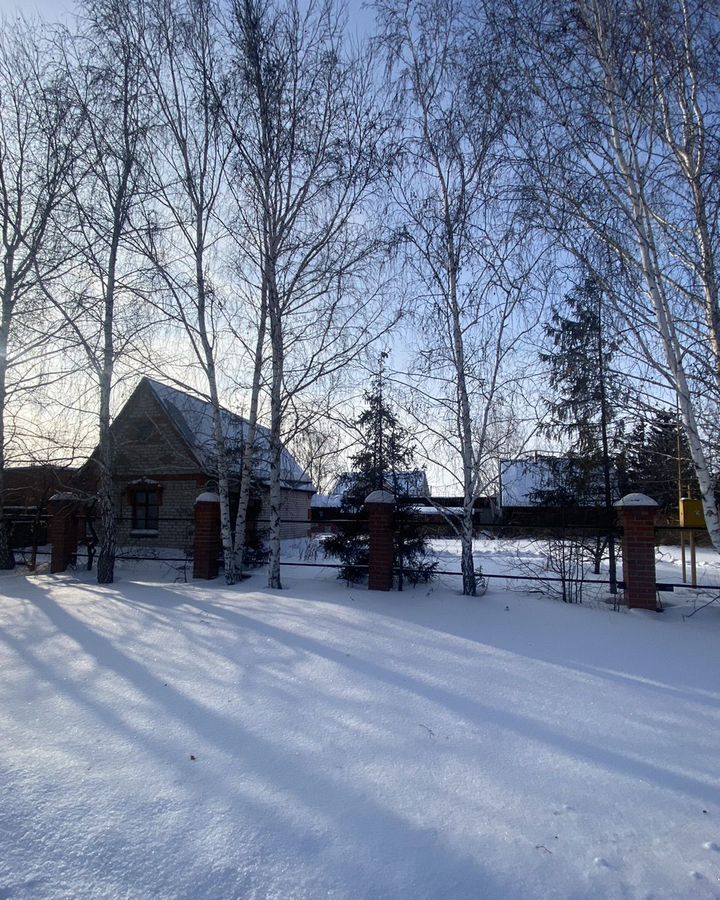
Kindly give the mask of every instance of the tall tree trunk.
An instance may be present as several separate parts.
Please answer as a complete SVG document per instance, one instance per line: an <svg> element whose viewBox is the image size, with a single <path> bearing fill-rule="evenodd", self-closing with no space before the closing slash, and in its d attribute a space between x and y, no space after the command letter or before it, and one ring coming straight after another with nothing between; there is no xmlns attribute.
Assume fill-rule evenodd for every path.
<svg viewBox="0 0 720 900"><path fill-rule="evenodd" d="M674 381L683 423L702 498L706 524L714 548L720 553L720 519L714 490L714 486L698 425L690 389L684 369L682 347L677 335L673 314L666 296L651 224L652 216L643 189L641 181L625 151L616 106L616 98L621 96L606 66L607 105L610 121L612 145L619 170L623 177L628 198L631 205L632 220L639 252L640 263L647 291L653 306L667 365Z"/></svg>
<svg viewBox="0 0 720 900"><path fill-rule="evenodd" d="M110 428L110 405L112 378L112 364L102 372L100 388L98 461L99 469L99 483L98 487L100 530L97 563L97 581L100 585L113 583L116 551L116 520L115 516L112 436Z"/></svg>
<svg viewBox="0 0 720 900"><path fill-rule="evenodd" d="M598 292L598 357L600 396L601 434L603 465L604 495L607 532L609 592L614 596L617 592L617 578L614 527L614 516L615 512L612 505L612 493L610 459L607 422L608 418L606 393L602 315L602 292ZM600 569L602 549L596 555L594 574L600 574ZM598 546L602 542L598 536Z"/></svg>
<svg viewBox="0 0 720 900"><path fill-rule="evenodd" d="M217 383L214 353L207 334L203 301L200 306L199 322L205 357L205 370L208 383L212 413L213 435L216 454L215 458L220 502L221 541L223 554L225 582L230 585L237 582L237 574L234 556L229 497L229 471L225 433L223 429L221 408ZM201 287L200 292L205 295Z"/></svg>
<svg viewBox="0 0 720 900"><path fill-rule="evenodd" d="M270 446L270 558L268 578L269 588L281 589L280 553L281 511L282 498L281 477L282 444L281 439L282 415L282 391L284 360L282 325L278 298L273 279L270 286L269 297L269 308L272 362L271 405Z"/></svg>
<svg viewBox="0 0 720 900"><path fill-rule="evenodd" d="M234 556L229 497L229 471L225 436L222 423L222 417L213 362L208 372L208 377L211 398L214 442L216 449L216 461L218 480L218 491L220 499L221 542L223 551L224 573L226 584L231 585L237 583L237 575Z"/></svg>
<svg viewBox="0 0 720 900"><path fill-rule="evenodd" d="M452 317L452 340L457 381L458 429L462 459L463 497L463 513L460 533L461 549L461 567L464 596L477 596L477 583L473 555L474 461L471 411L465 375L465 352L457 293L457 272L451 263L449 282L449 298ZM452 260L455 252L454 246L450 243L448 251Z"/></svg>
<svg viewBox="0 0 720 900"><path fill-rule="evenodd" d="M100 469L99 476L99 490L100 536L97 563L97 580L100 585L113 583L116 548L116 527L114 493L114 452L111 429L111 399L114 365L114 342L113 338L116 273L119 239L122 229L122 205L129 172L126 171L122 186L117 196L114 211L113 237L110 248L104 306L103 329L103 358L100 373L99 434L98 456Z"/></svg>
<svg viewBox="0 0 720 900"><path fill-rule="evenodd" d="M225 582L229 585L235 584L238 579L233 545L232 526L230 512L229 468L227 452L227 443L222 422L222 415L218 389L215 353L208 327L207 288L204 267L204 224L202 216L204 205L203 185L201 183L196 207L195 236L195 270L198 310L198 325L204 358L203 362L208 385L212 410L213 433L220 502L221 540L223 554Z"/></svg>
<svg viewBox="0 0 720 900"><path fill-rule="evenodd" d="M7 364L10 327L12 311L12 286L8 283L7 274L3 299L2 322L0 326L0 570L8 570L14 568L15 564L14 555L9 545L9 537L4 515L5 488L4 484L5 466L5 409L7 393Z"/></svg>
<svg viewBox="0 0 720 900"><path fill-rule="evenodd" d="M255 448L259 399L262 376L265 337L267 328L267 291L263 285L255 354L247 435L244 448L239 499L236 520L234 554L237 571L241 574L246 543L247 527L247 516L255 458Z"/></svg>

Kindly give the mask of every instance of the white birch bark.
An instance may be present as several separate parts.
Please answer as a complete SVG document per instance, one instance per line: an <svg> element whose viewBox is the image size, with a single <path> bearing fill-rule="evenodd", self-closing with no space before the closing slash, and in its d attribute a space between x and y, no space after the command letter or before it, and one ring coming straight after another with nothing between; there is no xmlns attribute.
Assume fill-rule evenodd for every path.
<svg viewBox="0 0 720 900"><path fill-rule="evenodd" d="M55 297L58 308L86 354L98 388L98 445L93 461L97 472L100 521L97 573L98 583L113 582L116 546L116 513L114 491L114 450L112 440L112 396L119 357L131 347L133 335L142 328L143 316L134 279L139 277L136 266L127 261L131 255L132 211L137 204L140 185L142 144L147 123L139 59L136 49L138 21L129 15L122 0L88 0L88 15L81 33L67 38L65 49L68 68L72 74L73 101L81 112L84 131L75 151L73 171L69 179L73 205L74 227L68 236L72 242L77 259L82 260L83 279L77 287L70 282L66 296ZM119 322L118 310L134 298L133 318ZM95 68L91 71L87 65L87 58L92 56Z"/></svg>
<svg viewBox="0 0 720 900"><path fill-rule="evenodd" d="M234 538L234 553L236 569L241 575L247 538L247 517L256 458L256 448L258 413L264 361L264 353L267 323L267 291L263 288L260 292L262 296L258 322L258 331L255 349L249 413L247 421L247 433L244 444L239 496Z"/></svg>
<svg viewBox="0 0 720 900"><path fill-rule="evenodd" d="M282 325L275 291L271 288L269 302L269 315L272 358L270 448L270 553L268 579L268 587L275 589L282 589L280 564L281 546L282 481L282 387L284 356Z"/></svg>
<svg viewBox="0 0 720 900"><path fill-rule="evenodd" d="M606 105L610 132L609 136L616 163L631 205L631 222L635 232L640 266L648 294L653 306L667 367L672 377L687 439L701 494L707 528L714 547L720 553L720 521L712 476L699 428L684 363L685 349L679 340L674 313L669 299L665 273L660 263L661 255L656 244L653 225L654 217L651 205L647 199L644 183L637 161L637 148L627 141L632 111L625 108L626 95L616 83L602 8L595 5L585 13L594 25L599 61L604 71ZM708 285L705 281L706 312L710 346L715 347L718 338L716 305L708 295ZM704 265L712 269L712 265L703 253ZM694 211L703 213L702 205L698 210L697 201ZM703 249L703 238L699 236L701 253Z"/></svg>
<svg viewBox="0 0 720 900"><path fill-rule="evenodd" d="M221 539L226 584L234 584L238 577L230 510L231 474L220 394L220 371L218 357L219 299L209 280L214 245L226 238L227 229L220 219L225 212L222 203L231 144L223 132L212 85L219 78L216 41L212 29L213 6L209 0L187 3L182 0L155 0L147 5L152 12L144 37L143 63L158 110L160 127L155 136L156 151L151 159L156 202L163 210L167 223L158 247L152 240L145 249L158 273L170 307L160 303L162 312L184 330L197 364L202 370L212 411L213 455L220 501ZM184 259L192 259L192 266L185 266Z"/></svg>
<svg viewBox="0 0 720 900"><path fill-rule="evenodd" d="M702 497L708 529L714 547L720 551L720 538L713 469L717 464L710 433L715 424L701 419L703 403L720 401L720 342L717 273L708 191L717 188L717 174L709 167L706 115L717 103L717 48L713 39L716 22L711 8L682 1L654 11L641 3L619 7L608 0L575 0L570 9L560 3L523 5L523 35L519 57L540 104L523 139L532 171L526 187L535 192L563 246L596 273L626 321L631 338L623 348L629 360L641 358L675 394L658 400L679 408ZM700 40L705 41L703 87L698 53Z"/></svg>
<svg viewBox="0 0 720 900"><path fill-rule="evenodd" d="M348 60L342 47L336 14L330 3L303 9L294 0L283 7L269 7L254 0L234 0L230 39L237 72L237 106L223 105L226 123L232 133L239 162L234 188L238 195L238 214L247 226L247 261L253 259L267 306L269 335L270 465L270 587L280 587L280 545L283 441L287 408L301 403L303 394L327 380L370 346L382 328L372 321L378 302L354 281L380 247L368 226L365 208L383 164L383 127L374 115L370 73L365 62Z"/></svg>
<svg viewBox="0 0 720 900"><path fill-rule="evenodd" d="M487 456L500 448L491 445L489 423L492 408L498 405L500 389L514 339L503 315L496 315L492 284L509 272L503 270L508 257L503 231L508 232L507 222L491 221L490 209L497 210L498 154L509 118L510 101L498 87L492 56L483 57L480 71L474 70L463 49L468 34L473 34L471 44L489 49L493 38L463 5L438 2L386 2L377 2L396 102L405 116L406 167L392 184L400 228L406 242L408 267L416 275L426 300L417 313L419 331L426 336L420 348L421 371L413 380L413 391L425 381L424 401L420 405L427 457L437 464L437 450L454 457L447 465L462 493L462 514L459 525L448 519L460 539L463 594L476 596L478 579L473 560L473 509L478 492L488 486L484 471ZM470 84L473 78L485 107L473 109ZM444 422L437 415L439 406L447 416Z"/></svg>

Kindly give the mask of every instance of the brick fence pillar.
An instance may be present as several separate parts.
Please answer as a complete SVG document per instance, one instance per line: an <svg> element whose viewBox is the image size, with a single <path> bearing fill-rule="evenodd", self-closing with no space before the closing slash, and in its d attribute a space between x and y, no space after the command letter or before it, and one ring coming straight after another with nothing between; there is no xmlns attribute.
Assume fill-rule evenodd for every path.
<svg viewBox="0 0 720 900"><path fill-rule="evenodd" d="M220 518L220 497L215 493L206 491L200 494L195 501L194 514L194 534L193 577L199 579L214 579L218 574L219 568L218 563L221 547Z"/></svg>
<svg viewBox="0 0 720 900"><path fill-rule="evenodd" d="M620 510L623 530L623 576L625 587L625 599L628 607L655 611L657 606L655 556L655 533L654 529L658 504L652 498L640 493L630 493L614 504Z"/></svg>
<svg viewBox="0 0 720 900"><path fill-rule="evenodd" d="M48 502L48 539L51 546L51 558L50 569L51 573L57 573L64 572L69 564L76 559L78 543L78 513L80 505L79 497L71 493L59 493L52 496Z"/></svg>
<svg viewBox="0 0 720 900"><path fill-rule="evenodd" d="M370 590L390 591L393 586L393 523L395 504L395 498L392 493L385 491L374 491L366 498L365 505L368 511L369 523L369 573L368 586Z"/></svg>

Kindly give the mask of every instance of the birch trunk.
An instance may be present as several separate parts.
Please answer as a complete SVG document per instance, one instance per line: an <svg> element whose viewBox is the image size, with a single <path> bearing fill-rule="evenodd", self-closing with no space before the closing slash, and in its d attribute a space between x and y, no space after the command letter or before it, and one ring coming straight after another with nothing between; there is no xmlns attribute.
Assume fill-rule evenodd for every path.
<svg viewBox="0 0 720 900"><path fill-rule="evenodd" d="M177 320L182 323L206 380L211 405L215 471L220 502L221 539L226 583L234 584L239 576L234 553L230 501L230 462L218 387L217 318L222 307L215 296L207 269L212 261L211 249L216 232L230 146L219 130L221 100L215 96L213 82L217 63L211 4L205 0L185 6L173 6L160 1L148 5L154 27L144 47L143 65L157 104L161 128L157 130L162 150L151 164L160 201L170 215L169 235L174 232L179 245L172 248L176 259L192 261L193 275L174 274L174 268L152 250L148 253L161 273L175 307ZM164 136L170 149L161 144Z"/></svg>
<svg viewBox="0 0 720 900"><path fill-rule="evenodd" d="M474 489L475 478L471 412L465 376L464 349L460 319L456 299L456 286L453 278L451 290L451 301L453 313L453 339L456 362L457 390L459 413L458 419L463 471L463 514L460 533L461 549L461 566L463 586L463 595L477 596L477 583L473 557L473 523Z"/></svg>
<svg viewBox="0 0 720 900"><path fill-rule="evenodd" d="M693 176L690 179L695 209L696 225L696 239L701 259L700 275L703 287L705 317L714 358L714 374L720 384L720 310L718 298L717 268L715 258L715 252L708 222L706 196L699 177Z"/></svg>
<svg viewBox="0 0 720 900"><path fill-rule="evenodd" d="M714 486L698 425L692 397L683 364L683 350L675 326L674 318L663 283L663 273L659 265L652 227L652 215L643 190L642 181L625 151L615 100L620 96L609 69L602 35L599 31L598 39L602 62L605 68L607 106L611 131L611 142L630 203L632 220L639 252L640 265L648 294L653 306L667 366L674 382L683 423L700 490L707 528L714 548L720 553L720 518L714 492Z"/></svg>
<svg viewBox="0 0 720 900"><path fill-rule="evenodd" d="M712 351L714 376L720 379L720 312L718 293L716 252L710 223L712 216L707 187L713 176L707 164L707 144L708 134L705 117L699 97L698 62L693 45L692 13L686 0L681 1L683 25L682 44L679 48L670 44L660 49L652 33L652 23L648 23L647 48L655 67L654 92L660 108L661 134L691 192L695 228L694 237L700 262L694 267L702 287L704 315ZM676 136L671 109L673 105L673 93L681 115L680 135ZM661 72L669 62L675 65L673 80L662 77Z"/></svg>
<svg viewBox="0 0 720 900"><path fill-rule="evenodd" d="M114 205L113 214L113 230L109 254L103 313L103 344L102 367L100 371L99 428L98 458L99 462L99 490L100 536L97 561L97 580L99 584L113 583L116 548L116 528L114 494L112 434L111 429L111 399L114 364L114 344L113 335L118 247L123 227L123 208L129 172L129 165L125 171Z"/></svg>
<svg viewBox="0 0 720 900"><path fill-rule="evenodd" d="M458 271L455 262L457 252L455 244L448 192L437 157L435 157L443 192L448 263L448 299L451 313L453 358L457 382L458 430L462 461L463 497L463 513L460 533L461 551L462 593L467 596L477 596L477 586L473 555L473 513L475 480L472 423L466 376L465 351L460 310L458 300Z"/></svg>
<svg viewBox="0 0 720 900"><path fill-rule="evenodd" d="M207 379L212 410L213 433L220 505L221 539L223 555L225 581L229 585L237 583L237 572L234 552L230 508L229 469L226 436L224 432L217 380L217 372L214 348L208 326L207 289L204 268L204 252L203 221L198 211L195 249L197 302L198 306L198 327L204 356L203 365ZM201 185L198 210L203 209L202 186Z"/></svg>
<svg viewBox="0 0 720 900"><path fill-rule="evenodd" d="M248 422L248 430L243 459L238 507L236 519L234 554L237 572L241 575L247 535L247 516L255 458L255 445L257 433L257 422L260 390L261 386L267 313L266 290L262 289L262 294L259 325L256 345Z"/></svg>
<svg viewBox="0 0 720 900"><path fill-rule="evenodd" d="M271 285L269 300L270 330L272 357L271 410L270 437L270 557L268 577L268 587L281 590L280 552L281 512L282 495L281 488L281 474L282 446L281 438L282 416L282 388L284 361L284 350L281 318L277 293Z"/></svg>
<svg viewBox="0 0 720 900"><path fill-rule="evenodd" d="M222 421L221 407L219 401L214 361L208 365L208 378L213 416L213 433L216 452L216 460L218 480L218 490L220 501L221 542L223 551L224 571L225 580L228 585L236 584L237 580L230 513L229 486L229 470L226 449L226 444Z"/></svg>
<svg viewBox="0 0 720 900"><path fill-rule="evenodd" d="M7 365L11 319L12 315L12 279L10 273L12 269L12 260L6 262L5 282L2 301L2 322L0 326L0 570L8 570L14 568L15 564L14 555L9 545L9 537L4 515L5 433L5 411L7 392Z"/></svg>
<svg viewBox="0 0 720 900"><path fill-rule="evenodd" d="M99 478L98 493L100 524L99 544L97 562L97 581L100 585L113 583L116 551L116 524L113 482L113 456L110 407L112 380L112 362L104 368L101 376L99 414L99 441L98 450Z"/></svg>
<svg viewBox="0 0 720 900"><path fill-rule="evenodd" d="M235 584L237 580L231 524L229 493L229 471L226 441L222 420L222 414L217 383L217 376L214 349L210 337L207 323L206 288L203 267L203 258L202 243L197 243L196 248L196 270L198 305L198 328L204 355L203 363L207 379L211 405L216 468L220 501L221 541L223 554L225 582L229 585ZM202 229L198 221L198 233Z"/></svg>

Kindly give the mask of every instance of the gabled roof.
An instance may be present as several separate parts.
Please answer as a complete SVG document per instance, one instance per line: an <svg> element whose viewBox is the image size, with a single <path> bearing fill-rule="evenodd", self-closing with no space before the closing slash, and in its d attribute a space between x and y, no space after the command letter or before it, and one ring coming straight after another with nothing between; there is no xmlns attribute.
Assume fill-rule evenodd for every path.
<svg viewBox="0 0 720 900"><path fill-rule="evenodd" d="M146 383L203 469L212 473L215 469L216 446L213 434L212 404L206 400L144 376L141 383ZM228 453L231 475L240 475L244 450L248 437L250 424L243 418L222 407L221 416ZM281 457L281 479L284 487L313 493L315 489L308 477L287 449L283 449ZM256 478L268 483L270 472L270 432L266 427L258 425L256 430L254 471Z"/></svg>

